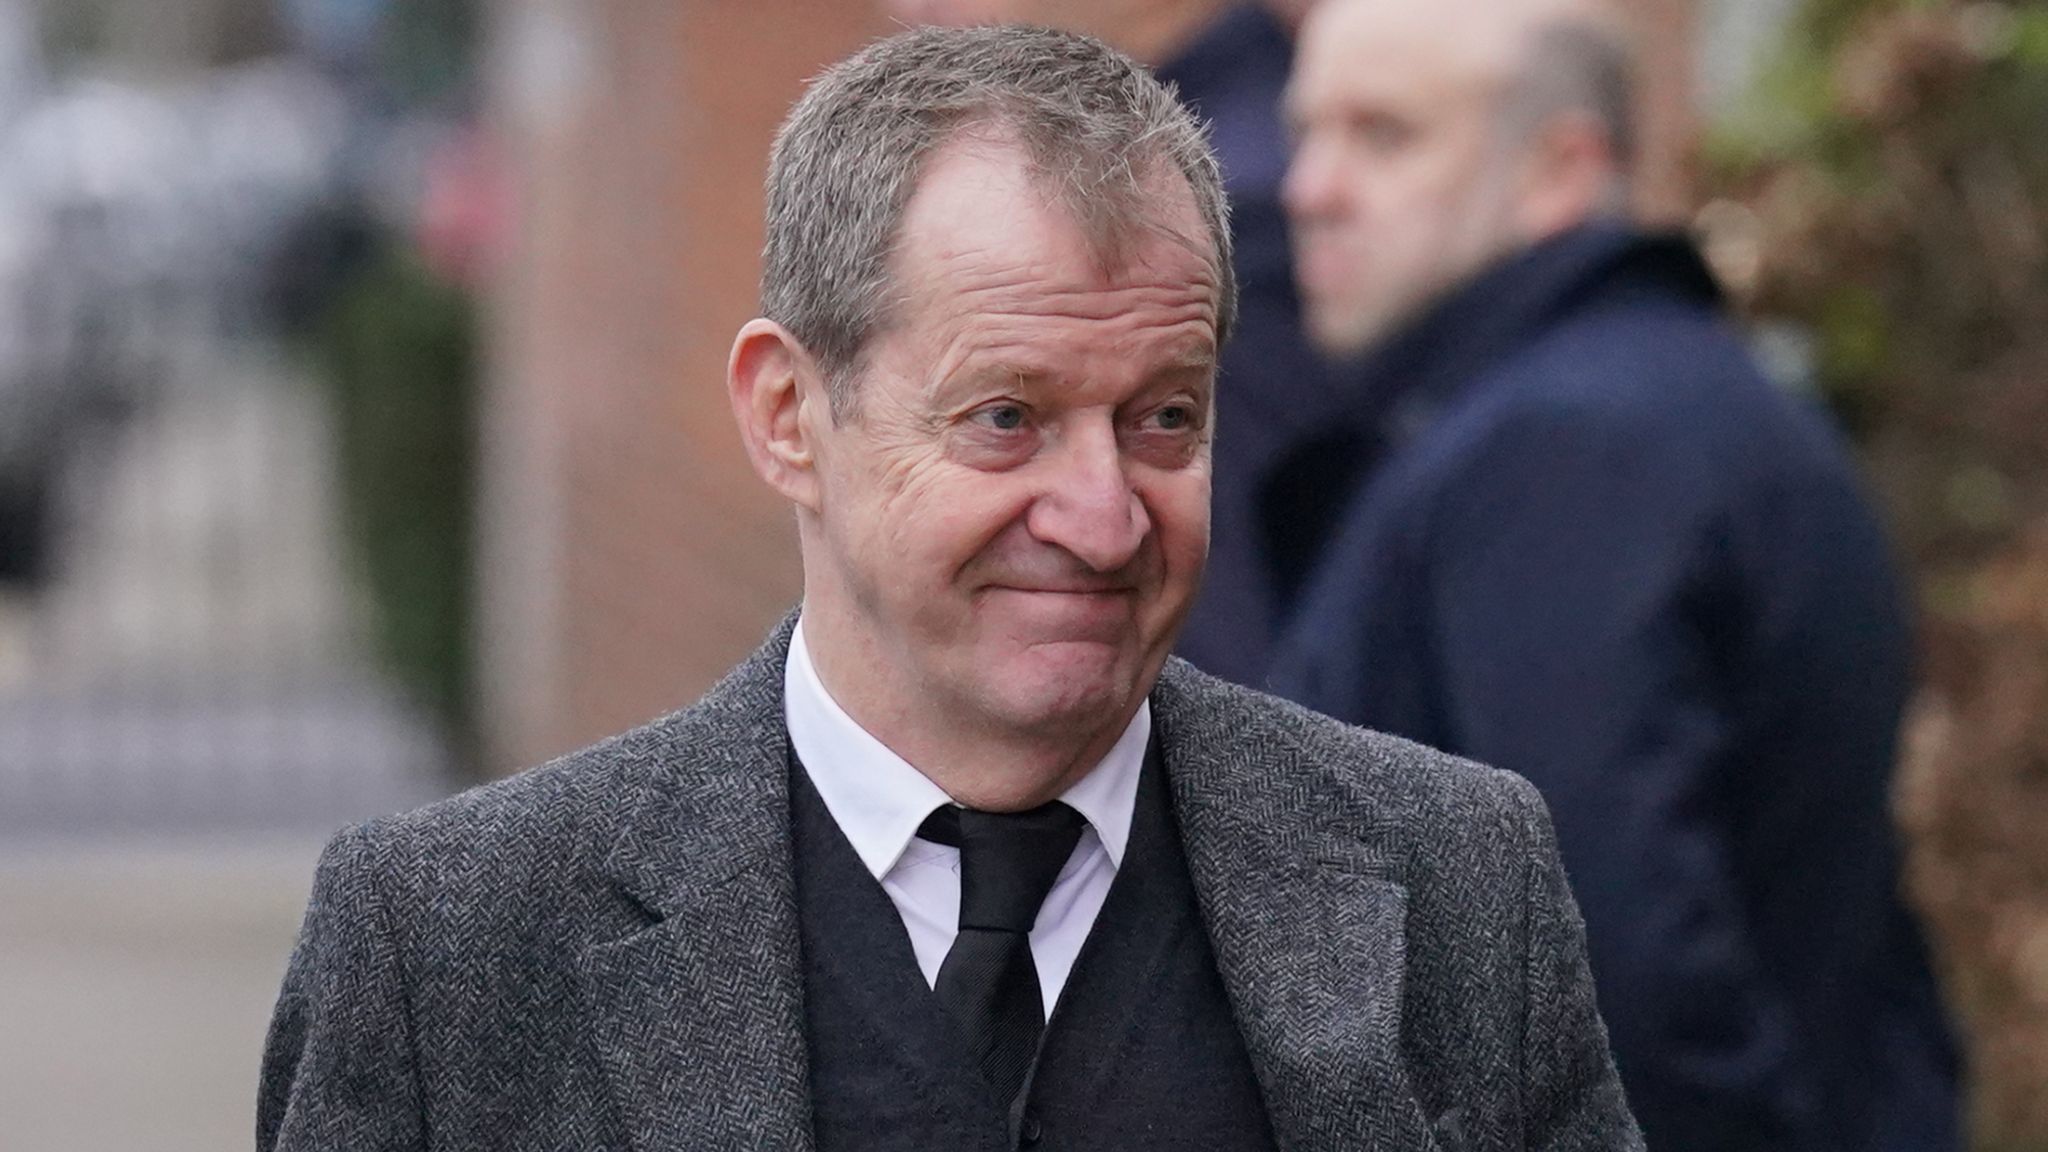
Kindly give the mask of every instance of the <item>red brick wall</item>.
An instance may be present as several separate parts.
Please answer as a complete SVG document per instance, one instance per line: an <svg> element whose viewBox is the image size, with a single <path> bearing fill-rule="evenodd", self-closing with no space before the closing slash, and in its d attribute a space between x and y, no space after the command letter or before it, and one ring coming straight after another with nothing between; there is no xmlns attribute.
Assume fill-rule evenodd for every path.
<svg viewBox="0 0 2048 1152"><path fill-rule="evenodd" d="M880 29L863 4L762 0L744 4L663 0L528 0L499 29L503 80L496 95L519 189L518 235L496 306L492 398L486 431L483 688L487 762L502 771L560 752L689 702L753 645L800 593L791 516L746 467L723 395L723 366L733 331L755 310L763 166L772 131L806 77Z"/></svg>

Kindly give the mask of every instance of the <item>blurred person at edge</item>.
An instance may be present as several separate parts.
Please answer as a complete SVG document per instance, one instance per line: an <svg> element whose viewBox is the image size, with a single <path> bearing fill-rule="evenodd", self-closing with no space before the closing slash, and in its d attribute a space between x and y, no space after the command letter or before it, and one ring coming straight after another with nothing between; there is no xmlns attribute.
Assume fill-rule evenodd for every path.
<svg viewBox="0 0 2048 1152"><path fill-rule="evenodd" d="M1211 550L1203 583L1175 651L1209 673L1255 686L1264 681L1277 623L1303 566L1325 539L1314 519L1261 515L1260 482L1274 464L1337 416L1344 398L1304 331L1279 191L1288 156L1281 112L1299 0L884 0L882 10L899 21L950 26L1005 22L1057 27L1098 37L1147 64L1208 125L1230 198L1233 262L1240 289L1239 321L1221 357L1213 462Z"/></svg>
<svg viewBox="0 0 2048 1152"><path fill-rule="evenodd" d="M725 383L750 462L794 508L805 578L801 608L698 704L540 769L338 835L324 855L265 1050L257 1145L267 1149L821 1148L1591 1151L1641 1149L1594 1005L1582 932L1539 798L1524 780L1335 722L1205 675L1168 654L1203 568L1217 351L1231 330L1234 295L1219 171L1192 116L1134 62L1092 39L1039 29L914 30L873 45L822 74L792 110L771 152L762 312L736 335Z"/></svg>
<svg viewBox="0 0 2048 1152"><path fill-rule="evenodd" d="M1767 384L1747 357L1706 269L1686 239L1635 230L1625 217L1634 145L1631 51L1614 13L1558 0L1330 0L1308 14L1287 99L1295 151L1284 187L1310 331L1325 350L1362 366L1349 450L1291 463L1295 492L1342 491L1351 481L1327 462L1371 457L1276 656L1275 689L1329 714L1512 769L1535 782L1555 814L1563 855L1584 909L1599 996L1624 1082L1652 1149L1930 1150L1955 1144L1955 1061L1921 943L1901 901L1886 795L1910 664L1906 607L1888 548L1837 434L1807 405Z"/></svg>

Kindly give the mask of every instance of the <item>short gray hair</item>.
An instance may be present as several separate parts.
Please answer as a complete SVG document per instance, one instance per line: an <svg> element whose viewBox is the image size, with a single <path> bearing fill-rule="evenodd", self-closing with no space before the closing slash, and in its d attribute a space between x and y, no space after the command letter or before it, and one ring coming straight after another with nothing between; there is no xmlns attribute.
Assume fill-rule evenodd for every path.
<svg viewBox="0 0 2048 1152"><path fill-rule="evenodd" d="M1637 158L1636 87L1634 52L1623 33L1591 19L1564 18L1546 22L1533 29L1522 59L1503 96L1504 131L1511 143L1531 142L1554 117L1570 111L1589 114L1601 130L1623 178L1632 172Z"/></svg>
<svg viewBox="0 0 2048 1152"><path fill-rule="evenodd" d="M1130 236L1158 216L1144 186L1156 171L1184 176L1207 232L1217 285L1217 336L1220 343L1232 325L1237 301L1226 205L1218 166L1204 129L1167 88L1127 56L1089 37L1039 28L1000 26L957 29L921 28L880 40L820 74L790 112L775 139L769 166L761 299L764 316L783 325L820 362L836 417L852 413L864 348L890 317L895 295L889 268L903 212L929 154L964 131L989 130L1018 143L1038 178L1086 232L1100 259L1113 266Z"/></svg>

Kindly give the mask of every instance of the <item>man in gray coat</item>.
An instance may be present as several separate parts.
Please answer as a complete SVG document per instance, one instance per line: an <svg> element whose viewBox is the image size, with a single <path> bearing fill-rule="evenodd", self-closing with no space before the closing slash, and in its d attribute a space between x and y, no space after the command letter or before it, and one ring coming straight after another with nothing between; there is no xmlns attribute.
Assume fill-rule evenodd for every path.
<svg viewBox="0 0 2048 1152"><path fill-rule="evenodd" d="M1226 213L1215 163L1193 121L1142 68L1090 39L1039 30L914 31L876 44L822 75L785 122L771 164L762 312L735 339L727 385L749 458L796 510L805 570L804 603L765 645L693 707L551 765L421 811L342 832L326 852L265 1055L257 1141L263 1149L1099 1148L1592 1150L1640 1147L1594 1005L1579 920L1541 803L1526 783L1218 682L1167 656L1205 561L1214 363L1234 310Z"/></svg>

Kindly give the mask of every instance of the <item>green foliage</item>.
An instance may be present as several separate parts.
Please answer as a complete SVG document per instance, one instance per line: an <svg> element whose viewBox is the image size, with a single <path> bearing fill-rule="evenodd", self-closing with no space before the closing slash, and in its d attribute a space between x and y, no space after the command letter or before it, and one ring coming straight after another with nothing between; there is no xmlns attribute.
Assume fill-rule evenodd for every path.
<svg viewBox="0 0 2048 1152"><path fill-rule="evenodd" d="M393 6L381 41L380 70L398 98L414 104L434 103L466 90L475 72L473 54L482 38L477 0L406 0Z"/></svg>
<svg viewBox="0 0 2048 1152"><path fill-rule="evenodd" d="M1887 309L1877 292L1865 284L1849 283L1820 300L1817 318L1823 376L1833 391L1841 391L1882 371L1889 358Z"/></svg>
<svg viewBox="0 0 2048 1152"><path fill-rule="evenodd" d="M467 745L471 718L477 337L474 308L464 292L435 278L410 255L394 245L358 272L342 289L315 336L315 352L332 391L347 529L375 611L377 646L402 683L443 717L460 745Z"/></svg>
<svg viewBox="0 0 2048 1152"><path fill-rule="evenodd" d="M1810 0L1752 103L1726 123L1707 151L1710 192L1746 207L1751 275L1741 288L1757 312L1806 324L1815 335L1818 381L1831 400L1856 412L1856 427L1909 552L1928 579L1952 565L1969 566L2006 543L2016 524L2048 515L2048 482L2038 427L2017 418L2048 412L2048 7L1972 0ZM2004 492L1996 502L1955 494Z"/></svg>

